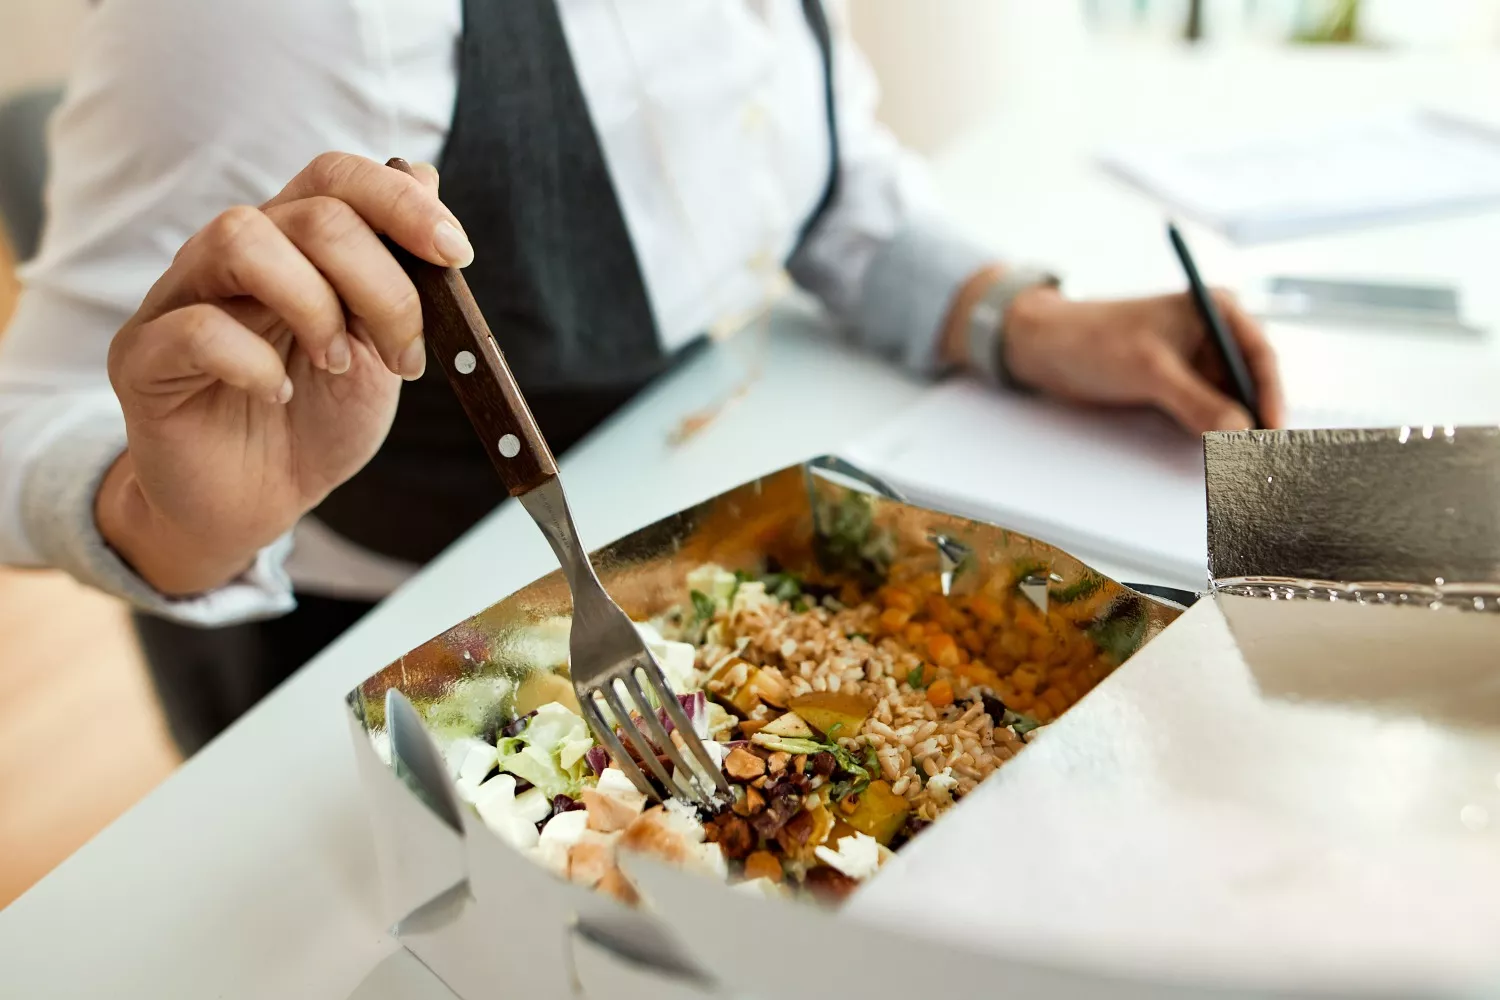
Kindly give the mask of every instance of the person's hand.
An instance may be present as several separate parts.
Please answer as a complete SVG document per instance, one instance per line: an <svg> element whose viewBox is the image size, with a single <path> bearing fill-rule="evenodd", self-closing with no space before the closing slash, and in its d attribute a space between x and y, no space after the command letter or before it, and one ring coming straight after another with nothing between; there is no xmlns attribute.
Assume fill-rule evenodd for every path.
<svg viewBox="0 0 1500 1000"><path fill-rule="evenodd" d="M187 595L225 584L248 567L257 551L274 540L373 457L392 424L402 378L416 379L426 367L421 312L415 288L377 233L432 263L464 267L474 254L458 222L438 198L436 170L420 167L416 177L354 155L324 154L313 161L269 203L226 211L188 241L110 346L108 373L125 415L129 447L105 476L96 496L95 517L104 539L148 582L168 595Z"/></svg>
<svg viewBox="0 0 1500 1000"><path fill-rule="evenodd" d="M1095 404L1155 406L1165 411L1192 433L1249 428L1252 418L1238 402L1207 331L1188 293L1115 301L1070 301L1050 287L1025 291L1012 302L1006 323L1005 359L1009 372L1020 383L1072 401ZM1244 355L1258 389L1260 408L1268 426L1279 427L1285 420L1283 394L1274 352L1260 327L1226 292L1214 291L1217 306Z"/></svg>

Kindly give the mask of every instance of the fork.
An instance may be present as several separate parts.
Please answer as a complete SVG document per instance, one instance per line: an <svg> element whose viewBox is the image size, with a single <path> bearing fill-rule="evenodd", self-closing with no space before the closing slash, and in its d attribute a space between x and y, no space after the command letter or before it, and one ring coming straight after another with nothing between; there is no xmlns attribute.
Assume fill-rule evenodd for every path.
<svg viewBox="0 0 1500 1000"><path fill-rule="evenodd" d="M414 282L421 302L424 333L431 352L446 375L509 494L527 510L557 556L573 598L570 653L572 679L582 715L622 771L649 798L660 801L660 793L633 758L625 742L665 790L706 807L730 792L726 781L635 625L604 589L577 534L556 462L460 271L424 262L386 239L389 248ZM690 766L650 702L647 692L653 694L683 743L702 768ZM397 157L387 165L411 174L410 165ZM676 768L671 775L659 758L657 747Z"/></svg>

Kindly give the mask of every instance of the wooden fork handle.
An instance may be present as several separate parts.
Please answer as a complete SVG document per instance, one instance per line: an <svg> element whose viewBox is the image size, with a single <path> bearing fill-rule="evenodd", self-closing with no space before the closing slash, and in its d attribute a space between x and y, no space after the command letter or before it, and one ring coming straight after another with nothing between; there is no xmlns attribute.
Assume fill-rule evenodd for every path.
<svg viewBox="0 0 1500 1000"><path fill-rule="evenodd" d="M421 304L424 334L430 354L442 369L511 496L526 494L558 475L556 462L460 270L435 265L416 257L387 238L383 240L415 284ZM411 169L405 160L394 158L387 165L411 175Z"/></svg>

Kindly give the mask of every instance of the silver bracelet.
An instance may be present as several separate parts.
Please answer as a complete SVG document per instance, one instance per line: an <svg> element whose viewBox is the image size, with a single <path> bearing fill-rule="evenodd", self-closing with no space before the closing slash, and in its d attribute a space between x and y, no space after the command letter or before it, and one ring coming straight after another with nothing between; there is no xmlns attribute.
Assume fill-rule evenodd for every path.
<svg viewBox="0 0 1500 1000"><path fill-rule="evenodd" d="M1016 267L1007 270L1002 277L990 286L970 314L968 334L968 355L972 366L990 382L1018 390L1025 389L1010 374L1004 361L1005 321L1011 304L1021 292L1038 287L1060 288L1061 280L1054 274L1037 268Z"/></svg>

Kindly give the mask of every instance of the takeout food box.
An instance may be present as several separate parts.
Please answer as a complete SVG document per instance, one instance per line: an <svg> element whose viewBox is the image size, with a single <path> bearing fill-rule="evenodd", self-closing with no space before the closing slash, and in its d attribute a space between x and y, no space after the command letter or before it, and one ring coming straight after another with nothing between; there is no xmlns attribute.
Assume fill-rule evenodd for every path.
<svg viewBox="0 0 1500 1000"><path fill-rule="evenodd" d="M1479 787L1484 767L1500 774L1496 594L1500 531L1495 505L1500 436L1486 430L1424 436L1396 431L1341 435L1284 433L1213 436L1208 443L1212 568L1223 586L1188 612L1105 579L1057 549L1009 531L874 496L810 463L762 478L630 535L596 556L602 580L632 618L644 619L683 599L685 573L706 562L745 568L773 558L783 566L850 558L925 561L955 587L1007 573L1032 601L1088 600L1086 620L1128 660L1017 757L912 843L837 913L804 903L754 898L639 856L623 863L645 900L637 910L560 880L503 844L456 798L441 744L451 733L492 729L502 695L566 663L568 591L558 574L543 579L400 658L349 695L350 724L377 835L381 881L394 934L464 1000L495 996L713 996L983 994L1117 996L1256 995L1342 988L1351 994L1403 993L1399 974L1382 987L1289 948L1285 936L1236 924L1227 916L1243 906L1262 921L1309 912L1345 924L1360 901L1385 917L1401 872L1380 868L1385 858L1425 879L1419 912L1457 906L1463 933L1420 927L1396 941L1395 954L1425 983L1448 987L1484 973L1479 938L1500 942L1500 892L1460 893L1461 884L1500 886L1500 786ZM1359 747L1421 731L1430 755L1383 786L1347 786L1390 761L1364 766ZM1204 808L1225 803L1258 808L1258 826L1214 849L1223 827L1204 823ZM1314 851L1352 853L1358 891L1324 877L1301 879ZM1260 758L1244 722L1275 739L1329 722L1331 731ZM1183 854L1193 886L1171 886L1152 836ZM1373 919L1323 928L1358 957ZM1125 895L1142 891L1132 867L1158 878L1135 921ZM1226 868L1225 854L1249 850L1264 870ZM1283 962L1269 971L1247 961L1264 944ZM1312 885L1303 895L1263 891L1279 881ZM1275 783L1301 772L1290 791Z"/></svg>

